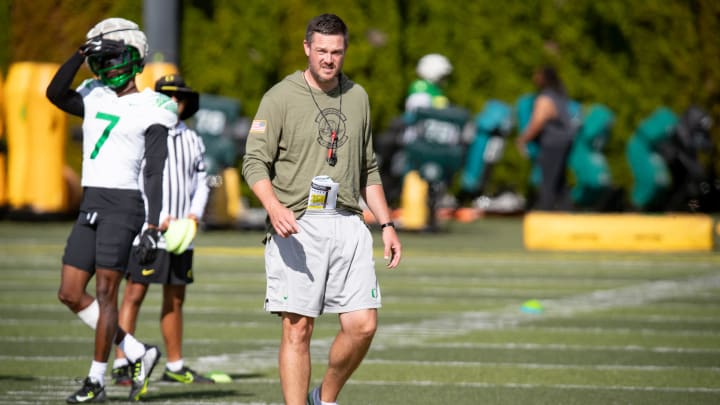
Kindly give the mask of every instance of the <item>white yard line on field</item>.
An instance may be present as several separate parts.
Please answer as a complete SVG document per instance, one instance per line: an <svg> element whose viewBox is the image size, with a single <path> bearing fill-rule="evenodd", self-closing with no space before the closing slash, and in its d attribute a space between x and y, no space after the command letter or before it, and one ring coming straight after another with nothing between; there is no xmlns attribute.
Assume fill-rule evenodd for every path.
<svg viewBox="0 0 720 405"><path fill-rule="evenodd" d="M475 330L494 329L513 327L540 319L569 317L576 314L624 307L637 306L678 297L691 297L703 291L720 288L720 272L681 280L671 281L654 281L616 289L602 290L570 297L543 301L544 311L540 316L522 313L519 305L509 306L498 311L488 312L469 312L459 313L453 316L448 315L419 322L389 325L381 325L373 343L373 348L427 344L428 339L462 335ZM248 372L254 370L275 367L277 362L277 344L273 344L262 349L218 356L206 356L197 359L199 367L203 369L217 369L229 372ZM312 345L312 351L322 362L332 341L331 339L314 339ZM701 353L706 349L698 349Z"/></svg>
<svg viewBox="0 0 720 405"><path fill-rule="evenodd" d="M546 350L569 351L579 351L583 352L592 351L625 352L671 353L697 353L720 354L720 348L691 348L669 347L647 347L632 345L582 345L560 344L550 343L546 344L526 343L506 343L464 342L462 343L425 343L416 346L410 345L404 345L405 348L417 347L422 348L453 349L462 349L481 350L485 349L498 350L528 350L533 351Z"/></svg>
<svg viewBox="0 0 720 405"><path fill-rule="evenodd" d="M692 387L655 387L638 386L598 385L564 384L526 384L514 383L500 384L476 382L448 382L426 381L398 381L394 382L386 381L353 381L348 382L351 384L362 385L393 386L437 386L487 388L509 388L532 389L565 389L569 390L614 391L642 391L665 392L688 393L720 393L720 388Z"/></svg>
<svg viewBox="0 0 720 405"><path fill-rule="evenodd" d="M611 370L652 371L661 371L696 370L716 372L720 372L720 367L704 366L688 366L684 365L674 366L646 365L591 364L558 364L542 363L512 362L457 361L431 361L409 360L398 360L366 359L363 364L427 366L456 367L477 369L482 367L495 369L500 368L541 369L555 370L559 369L580 370L596 370L607 371Z"/></svg>
<svg viewBox="0 0 720 405"><path fill-rule="evenodd" d="M702 291L720 288L720 272L679 281L654 281L616 289L600 290L565 298L546 300L542 302L543 310L541 319L569 317L578 314L615 308L636 306L677 297L690 297ZM539 319L538 315L521 313L519 305L513 305L497 311L489 312L468 312L460 313L455 316L445 316L412 323L388 325L379 329L373 345L419 344L429 337L461 335L474 330L492 329L516 326L522 323Z"/></svg>
<svg viewBox="0 0 720 405"><path fill-rule="evenodd" d="M464 387L488 389L502 388L511 389L539 389L544 390L551 389L585 391L659 392L697 394L720 394L720 388L698 387L675 387L620 385L562 384L494 383L472 382L446 382L415 380L405 381L361 380L352 380L348 384L369 386L426 387L438 387L457 388ZM44 378L41 386L43 393L33 391L10 390L5 393L5 397L0 399L0 404L24 404L53 403L59 400L56 390L61 389L69 389L75 385L69 383L67 377L52 377ZM206 401L195 399L189 401L174 397L171 402L176 405L279 405L279 403L232 401ZM110 386L108 388L108 395L124 397L127 391L125 387ZM277 379L269 378L254 378L247 381L256 384L278 384ZM159 384L154 384L149 388L151 392L161 389ZM27 401L23 399L31 396L33 400Z"/></svg>

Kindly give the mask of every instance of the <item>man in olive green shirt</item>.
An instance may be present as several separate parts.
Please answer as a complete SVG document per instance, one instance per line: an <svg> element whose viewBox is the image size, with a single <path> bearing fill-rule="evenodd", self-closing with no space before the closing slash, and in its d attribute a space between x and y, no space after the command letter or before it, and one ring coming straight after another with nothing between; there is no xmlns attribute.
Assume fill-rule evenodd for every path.
<svg viewBox="0 0 720 405"><path fill-rule="evenodd" d="M372 252L372 236L363 221L359 201L361 196L381 226L387 268L396 268L401 258L401 245L390 217L372 146L369 100L366 91L341 73L347 45L347 27L338 16L323 14L312 19L307 26L304 47L308 60L308 69L291 74L268 91L263 98L251 126L243 162L243 176L268 212L269 234L265 249L267 284L265 310L282 317L282 334L279 356L280 379L286 405L335 404L341 389L367 353L377 327L377 310L381 305ZM323 313L338 313L340 328L330 349L328 367L320 385L309 393L311 362L309 346L315 318Z"/></svg>

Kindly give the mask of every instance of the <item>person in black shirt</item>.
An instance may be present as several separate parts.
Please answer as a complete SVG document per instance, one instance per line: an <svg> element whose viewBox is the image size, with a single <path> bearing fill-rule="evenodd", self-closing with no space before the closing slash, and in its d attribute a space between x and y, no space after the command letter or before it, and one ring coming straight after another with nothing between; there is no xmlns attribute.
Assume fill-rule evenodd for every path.
<svg viewBox="0 0 720 405"><path fill-rule="evenodd" d="M573 141L575 130L568 109L568 98L563 84L556 70L552 67L548 66L536 70L532 79L540 91L535 100L530 121L523 132L517 139L517 147L523 155L527 155L527 143L534 140L540 144L538 161L542 178L539 189L539 194L534 208L542 211L563 210L570 208L566 190L567 180L566 173L567 163Z"/></svg>

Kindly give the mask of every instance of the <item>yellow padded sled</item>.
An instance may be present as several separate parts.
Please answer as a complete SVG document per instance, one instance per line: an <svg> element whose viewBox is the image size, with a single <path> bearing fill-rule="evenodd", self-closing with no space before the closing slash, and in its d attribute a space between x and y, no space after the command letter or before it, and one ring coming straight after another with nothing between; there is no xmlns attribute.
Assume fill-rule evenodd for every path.
<svg viewBox="0 0 720 405"><path fill-rule="evenodd" d="M532 212L524 217L523 232L524 246L529 250L578 251L627 251L650 252L676 252L709 251L713 250L713 220L709 215L691 214L665 214L653 215L631 214L587 214Z"/></svg>

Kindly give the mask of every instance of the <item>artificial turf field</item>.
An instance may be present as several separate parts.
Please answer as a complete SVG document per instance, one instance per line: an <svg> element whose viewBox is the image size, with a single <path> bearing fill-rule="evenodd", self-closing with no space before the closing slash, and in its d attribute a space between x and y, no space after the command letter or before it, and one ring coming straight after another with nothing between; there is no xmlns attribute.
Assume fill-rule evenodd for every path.
<svg viewBox="0 0 720 405"><path fill-rule="evenodd" d="M379 233L374 230L377 266L383 297L379 330L370 352L339 398L339 404L720 404L720 252L683 254L589 253L528 253L522 247L521 218L487 218L468 224L449 223L440 234L400 233L405 253L400 268L390 271L383 267ZM232 376L232 383L198 386L178 386L159 382L165 358L156 368L145 402L183 404L282 404L276 361L280 328L278 318L263 313L264 272L260 231L211 231L198 234L194 271L197 282L189 288L185 309L185 356L187 364L201 372L222 371ZM94 334L56 299L63 246L71 223L0 223L0 403L64 404L64 398L76 390L89 370ZM321 377L328 347L337 325L335 316L326 315L317 320L312 349L314 385ZM138 338L163 346L158 323L160 287L150 289L138 323ZM126 402L128 387L109 387L109 402ZM542 313L522 313L521 304L535 298L545 307Z"/></svg>

